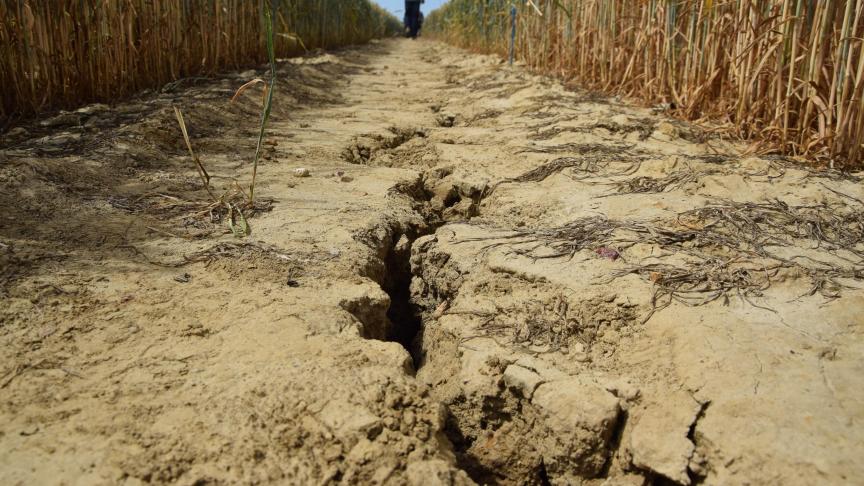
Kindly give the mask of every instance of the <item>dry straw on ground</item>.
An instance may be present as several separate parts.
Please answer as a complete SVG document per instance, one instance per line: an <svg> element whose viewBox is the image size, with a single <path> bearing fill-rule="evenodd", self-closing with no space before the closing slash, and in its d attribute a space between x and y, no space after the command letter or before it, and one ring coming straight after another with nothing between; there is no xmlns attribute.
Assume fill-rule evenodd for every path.
<svg viewBox="0 0 864 486"><path fill-rule="evenodd" d="M655 285L651 314L675 301L694 307L736 295L756 306L752 300L780 280L777 275L784 272L806 277L811 287L805 294L819 294L829 300L839 297L849 281L864 279L864 220L860 204L849 207L837 205L790 206L778 200L756 203L718 200L713 204L678 214L674 220L662 219L641 221L608 219L602 216L585 216L560 227L532 229L514 229L507 234L468 239L463 241L487 241L485 250L498 249L535 259L571 259L581 251L612 248L623 251L638 245L650 245L658 250L651 262L629 264L613 273L604 284L610 284L616 279L632 274L638 275ZM808 247L812 256L788 256L782 251L797 244Z"/></svg>
<svg viewBox="0 0 864 486"><path fill-rule="evenodd" d="M588 88L673 106L676 114L689 119L711 118L722 121L741 136L758 142L754 149L806 156L838 165L860 167L864 161L864 70L864 0L536 0L529 2L502 0L453 0L428 17L427 30L453 43L489 52L506 53L510 38L509 6L518 5L516 56L530 67L573 80Z"/></svg>
<svg viewBox="0 0 864 486"><path fill-rule="evenodd" d="M122 0L100 1L60 0L0 1L0 118L0 130L17 116L28 115L50 108L75 107L90 101L112 100L146 88L158 87L170 81L200 73L260 64L267 60L262 14L263 0ZM275 46L278 57L302 53L304 49L323 48L363 42L399 31L400 23L368 0L274 0Z"/></svg>

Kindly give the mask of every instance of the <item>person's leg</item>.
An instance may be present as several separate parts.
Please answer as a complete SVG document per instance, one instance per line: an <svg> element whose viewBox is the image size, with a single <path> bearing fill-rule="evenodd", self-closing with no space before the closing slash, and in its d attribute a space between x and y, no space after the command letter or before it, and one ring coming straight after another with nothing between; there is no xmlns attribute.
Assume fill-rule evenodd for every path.
<svg viewBox="0 0 864 486"><path fill-rule="evenodd" d="M413 1L407 1L406 4L406 15L408 26L408 36L412 38L414 37L414 7L415 5Z"/></svg>
<svg viewBox="0 0 864 486"><path fill-rule="evenodd" d="M414 1L406 1L406 16L408 19L409 25L410 37L416 38L419 29L418 22L420 10L420 2Z"/></svg>

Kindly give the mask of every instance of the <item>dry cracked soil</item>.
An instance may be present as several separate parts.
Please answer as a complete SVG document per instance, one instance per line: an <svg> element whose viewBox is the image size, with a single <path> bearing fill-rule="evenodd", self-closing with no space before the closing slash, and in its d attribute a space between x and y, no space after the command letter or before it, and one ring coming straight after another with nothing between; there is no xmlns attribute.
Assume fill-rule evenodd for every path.
<svg viewBox="0 0 864 486"><path fill-rule="evenodd" d="M0 154L0 484L402 484L429 485L860 484L864 479L864 188L860 174L817 171L782 157L745 155L742 147L713 133L622 102L575 90L499 61L428 41L390 41L280 61L276 103L258 176L257 201L244 215L252 230L246 239L233 236L226 221L243 219L210 202L178 129L173 107L182 109L191 140L218 197L249 181L262 92L250 89L232 104L233 91L262 70L183 80L111 106L93 105L31 123L5 133Z"/></svg>

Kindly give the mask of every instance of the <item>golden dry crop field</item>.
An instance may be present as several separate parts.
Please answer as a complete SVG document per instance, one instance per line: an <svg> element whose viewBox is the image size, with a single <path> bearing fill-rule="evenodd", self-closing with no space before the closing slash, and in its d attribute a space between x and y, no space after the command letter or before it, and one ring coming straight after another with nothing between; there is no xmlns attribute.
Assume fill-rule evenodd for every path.
<svg viewBox="0 0 864 486"><path fill-rule="evenodd" d="M114 1L0 0L0 470L1 485L285 484L500 485L850 485L864 482L864 59L864 0L452 0L427 13L420 39L407 39L397 18L369 0L128 0Z"/></svg>

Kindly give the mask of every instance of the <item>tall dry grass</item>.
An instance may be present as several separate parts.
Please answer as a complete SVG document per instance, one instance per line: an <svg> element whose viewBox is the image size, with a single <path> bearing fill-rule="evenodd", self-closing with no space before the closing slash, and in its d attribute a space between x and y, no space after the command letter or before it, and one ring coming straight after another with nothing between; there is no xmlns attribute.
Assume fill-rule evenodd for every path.
<svg viewBox="0 0 864 486"><path fill-rule="evenodd" d="M518 4L517 58L533 68L571 79L588 88L637 98L649 103L673 103L677 115L690 119L710 118L723 121L740 136L755 141L753 149L805 156L849 167L864 166L864 0L537 0L512 2L508 0L453 0L427 17L426 31L457 45L504 54L509 42L509 6Z"/></svg>
<svg viewBox="0 0 864 486"><path fill-rule="evenodd" d="M175 79L218 70L258 64L268 60L262 18L262 1L273 1L276 54L281 57L299 53L306 49L359 43L401 31L398 20L366 0L0 0L0 130L12 118L34 114L49 108L74 107L90 101L113 100L144 88L159 86Z"/></svg>

